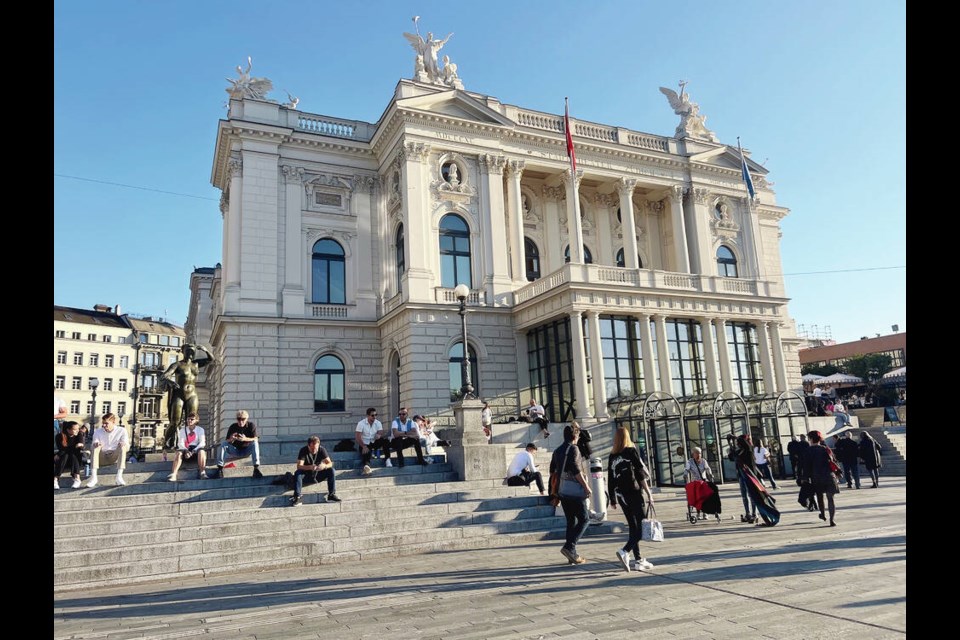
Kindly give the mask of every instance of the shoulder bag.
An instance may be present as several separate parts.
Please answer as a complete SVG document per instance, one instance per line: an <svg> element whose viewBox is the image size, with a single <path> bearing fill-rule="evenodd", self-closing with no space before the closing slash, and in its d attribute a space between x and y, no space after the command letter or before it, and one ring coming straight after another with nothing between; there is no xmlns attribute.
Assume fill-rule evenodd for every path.
<svg viewBox="0 0 960 640"><path fill-rule="evenodd" d="M583 499L587 498L585 488L576 479L571 479L566 471L569 460L570 454L575 446L571 444L565 457L564 464L562 470L562 474L558 490L558 495L563 498L574 499Z"/></svg>

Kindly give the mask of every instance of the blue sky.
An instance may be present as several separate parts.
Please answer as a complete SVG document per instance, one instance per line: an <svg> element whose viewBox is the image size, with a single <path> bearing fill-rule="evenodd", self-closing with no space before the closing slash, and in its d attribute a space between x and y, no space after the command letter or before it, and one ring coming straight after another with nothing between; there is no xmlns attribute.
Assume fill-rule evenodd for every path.
<svg viewBox="0 0 960 640"><path fill-rule="evenodd" d="M126 312L162 316L180 325L186 320L191 270L219 262L222 243L219 192L209 184L217 124L225 115L227 78L252 55L254 76L270 77L275 87L271 97L286 102L286 90L299 98L302 111L374 122L381 115L398 80L412 74L413 53L401 32L413 30L412 16L419 15L421 33L454 34L442 52L457 63L465 88L523 107L562 114L564 96L569 96L572 117L662 135L672 135L678 120L657 88L688 80L687 90L722 143L735 144L738 135L753 159L768 167L778 203L792 211L782 222L782 254L791 317L841 342L906 329L905 156L905 2L884 0L779 2L593 1L451 3L427 1L301 2L98 0L94 2L55 2L54 304L76 307L119 303Z"/></svg>

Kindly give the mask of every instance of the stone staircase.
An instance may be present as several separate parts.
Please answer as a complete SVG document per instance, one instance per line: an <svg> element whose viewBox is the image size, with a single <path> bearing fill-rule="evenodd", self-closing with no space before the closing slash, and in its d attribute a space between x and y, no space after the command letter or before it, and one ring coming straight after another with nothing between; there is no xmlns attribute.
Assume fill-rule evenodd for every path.
<svg viewBox="0 0 960 640"><path fill-rule="evenodd" d="M876 427L867 430L881 447L881 460L882 466L880 470L881 477L886 476L906 476L906 426L894 426L892 427Z"/></svg>
<svg viewBox="0 0 960 640"><path fill-rule="evenodd" d="M389 561L391 557L443 550L505 546L524 541L563 537L565 520L534 487L507 487L501 479L461 482L443 454L434 449L434 464L421 467L411 455L405 468L375 466L373 476L360 476L357 452L330 452L337 469L337 493L344 502L326 503L326 483L304 486L303 506L289 507L290 491L271 482L294 464L262 464L263 479L252 479L249 459L225 470L224 479L196 480L195 467L182 468L177 483L167 481L170 462L130 463L124 476L127 486L115 486L113 468L103 468L98 488L54 491L54 590L58 591L141 582L177 576L201 576L352 561ZM588 535L622 530L620 525L610 522L588 528ZM522 445L496 445L504 451L504 467ZM550 452L539 451L536 459L546 477ZM69 479L64 476L62 486L69 487Z"/></svg>

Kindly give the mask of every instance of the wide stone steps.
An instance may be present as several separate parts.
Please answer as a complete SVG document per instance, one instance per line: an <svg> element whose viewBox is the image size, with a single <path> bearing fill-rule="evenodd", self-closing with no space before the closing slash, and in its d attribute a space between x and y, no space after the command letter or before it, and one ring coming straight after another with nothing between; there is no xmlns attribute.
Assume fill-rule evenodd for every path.
<svg viewBox="0 0 960 640"><path fill-rule="evenodd" d="M337 470L337 492L344 502L326 503L326 483L305 485L302 506L289 507L290 490L271 481L294 467L291 463L260 465L265 478L252 479L249 459L226 471L224 479L197 479L195 467L182 468L179 482L169 482L170 461L130 464L124 475L127 485L116 486L113 468L103 468L98 488L54 491L54 540L55 591L147 581L175 576L208 575L391 557L448 549L488 547L563 535L565 521L533 487L508 487L499 479L460 482L443 454L434 452L437 463L420 467L412 455L404 468L386 468L375 460L372 476L360 476L357 452L332 452ZM550 452L542 451L535 456L544 473L549 465ZM590 528L593 534L620 528L607 522ZM521 447L503 447L506 464Z"/></svg>

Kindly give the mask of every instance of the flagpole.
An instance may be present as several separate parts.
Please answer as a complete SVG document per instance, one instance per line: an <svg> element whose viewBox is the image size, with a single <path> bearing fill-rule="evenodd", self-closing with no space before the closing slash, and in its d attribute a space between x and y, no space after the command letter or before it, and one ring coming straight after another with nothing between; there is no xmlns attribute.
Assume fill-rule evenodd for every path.
<svg viewBox="0 0 960 640"><path fill-rule="evenodd" d="M573 237L568 238L570 246L570 256L571 262L584 263L585 259L583 253L582 230L580 215L575 155L572 137L572 129L569 118L569 106L568 97L565 97L565 105L564 126L568 157L570 161L570 166L573 203L573 228L576 232ZM580 239L579 246L573 247L577 239Z"/></svg>
<svg viewBox="0 0 960 640"><path fill-rule="evenodd" d="M742 178L748 193L747 201L748 205L748 220L753 238L754 247L753 252L755 260L755 274L754 278L757 282L759 294L760 268L760 258L759 254L760 244L757 227L753 223L753 214L755 214L755 192L743 152L741 146L740 137L737 136L738 150L741 160L741 164Z"/></svg>

